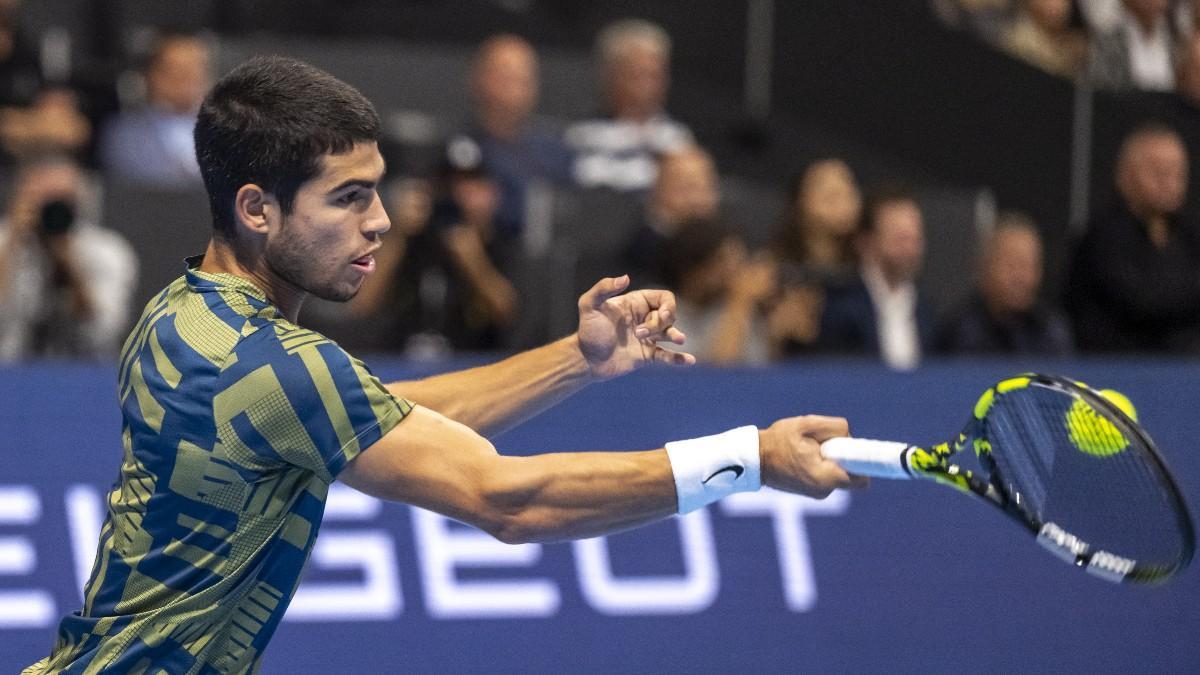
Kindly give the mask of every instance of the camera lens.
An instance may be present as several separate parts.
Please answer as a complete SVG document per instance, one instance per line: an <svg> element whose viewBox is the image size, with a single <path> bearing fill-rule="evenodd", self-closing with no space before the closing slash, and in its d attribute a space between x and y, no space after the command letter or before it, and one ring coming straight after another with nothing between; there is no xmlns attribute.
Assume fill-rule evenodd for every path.
<svg viewBox="0 0 1200 675"><path fill-rule="evenodd" d="M57 200L45 204L42 209L41 220L41 230L44 234L51 235L63 234L72 228L75 218L74 209L70 203L61 200Z"/></svg>

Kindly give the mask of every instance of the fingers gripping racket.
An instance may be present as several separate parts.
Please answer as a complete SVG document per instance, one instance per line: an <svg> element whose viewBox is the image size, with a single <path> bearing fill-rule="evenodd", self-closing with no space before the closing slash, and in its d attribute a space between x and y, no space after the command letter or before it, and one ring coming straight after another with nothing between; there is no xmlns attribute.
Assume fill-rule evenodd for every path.
<svg viewBox="0 0 1200 675"><path fill-rule="evenodd" d="M955 439L929 447L854 438L835 438L822 443L822 453L852 473L890 479L926 478L982 498L1027 527L1042 545L1065 560L1109 581L1157 582L1165 580L1186 567L1194 552L1195 532L1182 496L1149 435L1111 400L1084 385L1060 377L1030 374L1003 381L983 393L966 428Z"/></svg>

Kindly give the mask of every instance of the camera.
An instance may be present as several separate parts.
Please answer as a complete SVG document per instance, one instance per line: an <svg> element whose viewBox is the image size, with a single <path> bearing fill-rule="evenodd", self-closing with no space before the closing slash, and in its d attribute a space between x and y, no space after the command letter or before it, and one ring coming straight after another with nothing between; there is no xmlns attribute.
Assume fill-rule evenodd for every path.
<svg viewBox="0 0 1200 675"><path fill-rule="evenodd" d="M43 235L50 236L62 235L70 231L75 223L75 211L72 204L63 200L55 200L47 203L42 207L40 225L40 230Z"/></svg>

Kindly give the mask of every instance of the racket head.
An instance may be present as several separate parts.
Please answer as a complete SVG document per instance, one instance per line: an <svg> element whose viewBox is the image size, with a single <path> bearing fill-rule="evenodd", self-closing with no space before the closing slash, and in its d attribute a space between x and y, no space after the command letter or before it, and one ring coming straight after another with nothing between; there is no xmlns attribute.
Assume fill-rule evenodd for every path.
<svg viewBox="0 0 1200 675"><path fill-rule="evenodd" d="M1041 374L1028 374L1002 381L985 392L977 404L972 419L956 440L926 449L915 448L907 461L912 472L978 495L1026 526L1049 551L1109 581L1162 582L1188 566L1195 549L1195 529L1181 493L1153 440L1138 423L1102 394L1068 378ZM976 460L970 469L966 462L955 463L973 449Z"/></svg>

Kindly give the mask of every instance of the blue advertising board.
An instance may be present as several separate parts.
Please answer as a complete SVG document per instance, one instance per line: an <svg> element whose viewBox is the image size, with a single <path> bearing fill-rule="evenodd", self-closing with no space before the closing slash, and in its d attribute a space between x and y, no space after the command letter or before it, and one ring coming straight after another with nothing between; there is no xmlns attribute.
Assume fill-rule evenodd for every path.
<svg viewBox="0 0 1200 675"><path fill-rule="evenodd" d="M870 488L817 501L770 491L738 495L688 516L605 538L557 544L509 546L434 514L335 488L303 583L265 658L263 672L646 672L1200 672L1200 580L1194 569L1162 587L1114 586L1058 562L995 510L932 484L875 482ZM1028 366L1004 361L933 364L906 375L868 364L835 362L749 370L650 370L595 386L494 441L506 453L647 448L748 423L765 425L779 417L810 412L846 416L855 435L919 442L940 440L959 429L983 388ZM13 672L49 652L58 617L80 606L80 586L90 569L107 489L116 475L121 451L112 367L43 364L0 370L0 672ZM1057 363L1048 369L1128 393L1165 454L1191 504L1200 503L1200 427L1194 411L1200 364L1163 362ZM387 380L420 374L409 363L377 361L373 368Z"/></svg>

